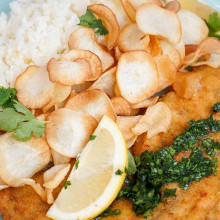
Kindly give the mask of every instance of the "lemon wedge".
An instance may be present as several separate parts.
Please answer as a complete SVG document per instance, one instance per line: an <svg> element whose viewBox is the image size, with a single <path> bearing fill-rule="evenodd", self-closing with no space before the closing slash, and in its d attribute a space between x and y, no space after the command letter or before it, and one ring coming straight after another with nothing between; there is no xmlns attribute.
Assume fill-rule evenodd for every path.
<svg viewBox="0 0 220 220"><path fill-rule="evenodd" d="M125 141L117 125L109 117L104 116L93 135L93 140L89 142L78 158L79 164L74 166L68 179L71 184L67 188L63 188L58 197L47 213L47 216L53 219L62 220L91 219L97 216L110 206L116 197L120 190L124 181L126 175L124 171L128 164L128 153ZM118 170L122 171L122 174L118 171ZM116 175L120 173L121 175Z"/></svg>

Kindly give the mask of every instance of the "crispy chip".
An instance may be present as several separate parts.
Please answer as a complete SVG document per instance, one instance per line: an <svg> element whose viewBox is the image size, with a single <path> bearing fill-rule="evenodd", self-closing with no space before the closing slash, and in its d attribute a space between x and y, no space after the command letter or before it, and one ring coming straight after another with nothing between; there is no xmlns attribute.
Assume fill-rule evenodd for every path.
<svg viewBox="0 0 220 220"><path fill-rule="evenodd" d="M187 56L195 52L196 52L197 48L198 50L198 45L186 45L185 48L185 52L186 56Z"/></svg>
<svg viewBox="0 0 220 220"><path fill-rule="evenodd" d="M176 13L181 9L181 6L178 0L174 0L169 2L165 5L165 9L170 10Z"/></svg>
<svg viewBox="0 0 220 220"><path fill-rule="evenodd" d="M118 45L116 46L115 46L114 50L115 54L115 58L117 62L118 61L123 53L120 49Z"/></svg>
<svg viewBox="0 0 220 220"><path fill-rule="evenodd" d="M66 164L70 162L71 158L64 156L52 149L51 150L52 157L53 159L54 165Z"/></svg>
<svg viewBox="0 0 220 220"><path fill-rule="evenodd" d="M162 7L161 1L159 0L128 0L130 3L134 8L136 10L141 6L148 3L153 3L161 7Z"/></svg>
<svg viewBox="0 0 220 220"><path fill-rule="evenodd" d="M97 43L97 39L95 33L93 29L85 27L81 27L71 34L70 38L68 43L71 50L76 49L88 50L92 52L97 55L100 59L102 63L102 68L103 72L104 72L112 66L114 65L114 58L104 49L104 46L102 46Z"/></svg>
<svg viewBox="0 0 220 220"><path fill-rule="evenodd" d="M171 124L172 118L172 114L169 108L166 104L162 102L158 102L157 104L148 108L145 115L143 116L134 128L132 128L132 131L134 135L139 135L147 131L147 138L149 139L158 134L162 132L167 132Z"/></svg>
<svg viewBox="0 0 220 220"><path fill-rule="evenodd" d="M3 181L9 185L15 187L21 186L25 184L24 182L42 169L49 163L51 156L49 147L47 143L44 138L37 139L33 137L27 142L22 142L18 141L11 136L5 139L4 138L0 140L0 175Z"/></svg>
<svg viewBox="0 0 220 220"><path fill-rule="evenodd" d="M165 40L160 40L160 44L163 52L163 55L168 55L170 59L174 64L176 68L179 68L182 62L180 55L180 54L177 49L174 48L172 44Z"/></svg>
<svg viewBox="0 0 220 220"><path fill-rule="evenodd" d="M80 93L73 97L68 100L65 106L65 108L74 110L75 111L84 112L92 115L99 123L104 115L105 115L109 116L112 120L116 121L116 116L114 112L113 107L109 98L105 93L100 90L96 89L92 90L90 90Z"/></svg>
<svg viewBox="0 0 220 220"><path fill-rule="evenodd" d="M150 42L149 44L150 52L153 57L157 56L162 55L162 49L160 43L160 42L157 36L151 35L150 36Z"/></svg>
<svg viewBox="0 0 220 220"><path fill-rule="evenodd" d="M173 84L176 80L176 72L177 74L176 68L172 61L169 59L168 55L163 55L161 56L155 57L155 59L157 66L159 79L159 83L158 92Z"/></svg>
<svg viewBox="0 0 220 220"><path fill-rule="evenodd" d="M134 51L128 52L123 54L120 59L118 65L116 77L117 77L117 83L122 97L132 104L135 104L143 101L149 98L157 91L158 87L158 77L156 63L151 55L144 51Z"/></svg>
<svg viewBox="0 0 220 220"><path fill-rule="evenodd" d="M187 56L186 57L184 63L185 65L183 66L194 65L195 65L196 61L201 57L208 54L214 55L220 55L220 42L217 38L209 37L202 41L197 48L197 50L193 53L192 53ZM211 60L211 57L210 58ZM213 57L212 58L213 60Z"/></svg>
<svg viewBox="0 0 220 220"><path fill-rule="evenodd" d="M42 121L46 121L47 116L48 118L49 113L44 113L46 114L41 114L36 117L37 119Z"/></svg>
<svg viewBox="0 0 220 220"><path fill-rule="evenodd" d="M148 107L156 104L159 98L159 96L154 96L156 97L153 97L142 102L132 105L133 110L134 109L147 108Z"/></svg>
<svg viewBox="0 0 220 220"><path fill-rule="evenodd" d="M182 39L182 37L180 41L180 42L176 44L172 44L173 47L179 52L181 60L181 65L184 61L185 57L185 51L186 53L185 49L185 45Z"/></svg>
<svg viewBox="0 0 220 220"><path fill-rule="evenodd" d="M132 128L134 128L142 117L143 116L118 116L116 122L119 127L119 128L121 131L126 141L128 141L132 139L136 136L132 131Z"/></svg>
<svg viewBox="0 0 220 220"><path fill-rule="evenodd" d="M173 88L177 94L181 97L188 99L191 99L196 96L198 91L201 87L201 86L200 82L202 77L200 74L191 72L183 72L185 73L179 72L177 75L177 79L173 86Z"/></svg>
<svg viewBox="0 0 220 220"><path fill-rule="evenodd" d="M73 85L72 87L72 91L73 90L77 93L78 93L82 92L86 90L90 87L91 87L93 83L91 82L85 82L85 83L77 85Z"/></svg>
<svg viewBox="0 0 220 220"><path fill-rule="evenodd" d="M215 54L211 54L208 60L200 61L190 65L192 66L196 66L207 65L213 68L219 68L220 66L220 55Z"/></svg>
<svg viewBox="0 0 220 220"><path fill-rule="evenodd" d="M55 83L55 86L52 99L49 103L42 108L42 111L45 113L52 107L55 105L60 103L67 99L67 98L70 94L71 90L71 86L65 86L58 83Z"/></svg>
<svg viewBox="0 0 220 220"><path fill-rule="evenodd" d="M47 104L52 98L53 97L54 85L49 79L48 73L45 68L41 68L37 66L30 66L19 76L18 76L15 82L15 87L17 91L17 97L20 103L30 109L34 109L41 108Z"/></svg>
<svg viewBox="0 0 220 220"><path fill-rule="evenodd" d="M133 151L134 155L140 156L142 153L148 149L148 147L145 143L147 136L147 132L146 132L142 134L138 136L138 137L132 148L132 153Z"/></svg>
<svg viewBox="0 0 220 220"><path fill-rule="evenodd" d="M123 6L124 10L128 16L131 21L134 22L136 21L136 17L135 19L136 13L135 8L132 6L129 0L121 0L121 2Z"/></svg>
<svg viewBox="0 0 220 220"><path fill-rule="evenodd" d="M114 95L114 89L116 82L116 67L113 67L113 68L106 72L96 81L92 84L92 86L87 90L98 89L99 89L106 93L111 99Z"/></svg>
<svg viewBox="0 0 220 220"><path fill-rule="evenodd" d="M58 109L49 115L48 119L51 123L46 124L46 128L45 135L48 143L52 149L64 156L73 158L77 156L82 150L86 144L89 140L89 136L93 133L97 125L97 121L90 115L82 112L78 112L68 109Z"/></svg>
<svg viewBox="0 0 220 220"><path fill-rule="evenodd" d="M161 7L155 4L149 3L150 4L141 5L143 6L139 7L136 13L136 21L139 28L146 34L153 35L162 36L166 38L170 41L174 43L176 43L180 42L181 38L181 26L180 21L177 14L175 12L161 8Z"/></svg>
<svg viewBox="0 0 220 220"><path fill-rule="evenodd" d="M52 193L54 189L58 187L60 183L64 180L65 177L68 173L70 169L70 164L60 164L62 165L58 165L54 166L48 170L44 173L44 182L43 186L46 188L47 198L47 203L49 204L53 204L54 200L53 195Z"/></svg>
<svg viewBox="0 0 220 220"><path fill-rule="evenodd" d="M139 136L134 136L134 137L127 141L126 140L127 147L128 149L132 147L136 141L138 137Z"/></svg>
<svg viewBox="0 0 220 220"><path fill-rule="evenodd" d="M71 61L82 62L82 60L85 60L89 65L91 69L91 72L89 76L86 80L87 81L93 81L99 78L102 74L102 65L101 61L98 56L94 53L93 53L88 50L72 50L67 53L59 58L60 61ZM81 84L80 82L79 84Z"/></svg>
<svg viewBox="0 0 220 220"><path fill-rule="evenodd" d="M121 95L117 82L116 83L114 88L115 96L117 97L121 97Z"/></svg>
<svg viewBox="0 0 220 220"><path fill-rule="evenodd" d="M102 66L101 61L98 56L91 52L86 50L72 50L60 57L58 61L54 59L50 60L47 66L48 72L49 72L50 80L54 82L57 82L64 85L70 85L81 84L85 82L86 81L93 81L100 77L102 73Z"/></svg>
<svg viewBox="0 0 220 220"><path fill-rule="evenodd" d="M182 29L182 38L186 46L187 45L197 45L208 36L209 30L207 26L203 20L200 17L186 9L181 9L180 11L179 9L178 15L181 23Z"/></svg>
<svg viewBox="0 0 220 220"><path fill-rule="evenodd" d="M113 97L111 100L114 110L116 114L116 115L121 116L129 116L136 115L139 111L139 109L132 109L132 108L128 101L127 102L124 98L120 97Z"/></svg>
<svg viewBox="0 0 220 220"><path fill-rule="evenodd" d="M110 8L102 4L93 4L95 5L88 6L88 9L92 11L103 21L105 26L109 33L108 36L107 48L110 50L114 47L117 42L118 37L120 29L119 25L114 13L113 12Z"/></svg>
<svg viewBox="0 0 220 220"><path fill-rule="evenodd" d="M50 79L52 82L56 82L64 85L69 86L77 84L81 84L85 82L89 77L91 70L89 65L88 62L82 64L77 62L67 61L60 61L53 59L52 59L48 62L47 67L47 69L49 73Z"/></svg>
<svg viewBox="0 0 220 220"><path fill-rule="evenodd" d="M131 51L134 50L144 50L149 51L149 45L150 39L149 35L146 35L138 28L137 24L133 23L129 24L127 24L121 31L119 35L118 41L118 45L121 50L125 52Z"/></svg>

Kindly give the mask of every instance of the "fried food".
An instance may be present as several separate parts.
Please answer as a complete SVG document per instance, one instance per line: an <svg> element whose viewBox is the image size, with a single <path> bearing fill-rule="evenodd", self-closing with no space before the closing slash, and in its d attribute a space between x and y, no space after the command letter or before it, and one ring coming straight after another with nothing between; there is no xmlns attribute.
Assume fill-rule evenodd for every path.
<svg viewBox="0 0 220 220"><path fill-rule="evenodd" d="M172 144L174 138L180 134L182 131L188 127L187 122L192 119L196 120L208 118L211 113L211 106L220 100L220 69L213 69L209 67L199 67L196 72L202 76L200 83L201 87L193 99L185 99L180 97L173 91L163 96L160 100L167 104L172 113L172 122L170 128L167 133L162 133L155 136L150 139L146 139L146 134L139 136L143 140L138 140L132 150L135 155L140 155L144 150L156 151L162 147ZM166 203L161 202L155 209L152 216L148 219L213 219L218 219L220 215L220 194L218 193L220 190L220 155L218 155L218 172L216 177L212 175L207 178L203 178L200 182L192 182L188 190L178 189L176 198L171 197L167 199ZM46 213L49 208L48 204L44 203L31 187L26 186L19 188L11 188L0 191L0 213L4 220L48 220ZM130 201L124 199L120 199L113 203L112 210L119 209L121 210L121 215L103 218L103 220L123 220L121 219L131 220L142 219L142 216L136 216L132 209L132 205ZM55 198L65 182L63 181L53 194ZM42 173L38 173L35 178L36 181L42 183ZM219 142L220 136L219 134L215 137ZM167 187L176 187L175 183Z"/></svg>

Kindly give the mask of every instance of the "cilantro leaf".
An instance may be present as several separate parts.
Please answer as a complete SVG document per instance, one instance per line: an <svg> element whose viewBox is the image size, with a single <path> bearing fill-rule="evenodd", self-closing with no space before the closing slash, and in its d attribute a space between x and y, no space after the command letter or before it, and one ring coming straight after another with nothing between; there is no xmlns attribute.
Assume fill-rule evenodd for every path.
<svg viewBox="0 0 220 220"><path fill-rule="evenodd" d="M219 39L220 39L220 34L216 33L220 31L220 14L219 16L217 12L215 12L211 14L210 13L208 21L205 21L209 29L209 37L215 37Z"/></svg>
<svg viewBox="0 0 220 220"><path fill-rule="evenodd" d="M19 124L14 135L15 138L21 141L26 141L30 139L32 135L33 134L36 138L40 138L42 135L45 129L44 123L43 123L38 120L34 119L34 120L27 122L23 122L19 123Z"/></svg>
<svg viewBox="0 0 220 220"><path fill-rule="evenodd" d="M19 103L18 101L14 101L14 107L16 111L22 113L28 117L34 119L35 119L35 117L31 112L31 111L24 106Z"/></svg>
<svg viewBox="0 0 220 220"><path fill-rule="evenodd" d="M96 34L99 35L107 35L108 33L107 29L104 26L101 20L96 18L92 11L87 9L86 14L81 16L80 18L80 22L79 24L80 26L89 27L95 29L96 29Z"/></svg>
<svg viewBox="0 0 220 220"><path fill-rule="evenodd" d="M45 122L38 120L27 108L23 106L18 102L14 100L14 109L12 108L7 108L2 110L4 111L0 111L0 130L2 130L8 132L15 132L14 135L15 138L20 141L26 141L30 139L33 134L36 138L39 138L43 136L45 128Z"/></svg>
<svg viewBox="0 0 220 220"><path fill-rule="evenodd" d="M7 132L11 132L15 130L18 126L19 123L26 120L26 118L25 116L18 113L12 108L7 108L0 112L0 130L6 131Z"/></svg>
<svg viewBox="0 0 220 220"><path fill-rule="evenodd" d="M4 108L2 109L9 108L7 107L13 108L13 100L17 100L16 95L16 90L13 88L9 88L7 89L3 87L0 87L0 107Z"/></svg>
<svg viewBox="0 0 220 220"><path fill-rule="evenodd" d="M171 196L176 197L176 190L178 189L174 188L176 189L170 189L166 188L164 191L164 194L162 198L163 199Z"/></svg>

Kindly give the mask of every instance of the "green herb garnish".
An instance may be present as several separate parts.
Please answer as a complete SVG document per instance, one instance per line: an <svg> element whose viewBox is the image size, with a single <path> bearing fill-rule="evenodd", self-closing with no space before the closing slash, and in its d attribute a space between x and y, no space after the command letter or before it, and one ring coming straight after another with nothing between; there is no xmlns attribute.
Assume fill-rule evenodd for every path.
<svg viewBox="0 0 220 220"><path fill-rule="evenodd" d="M209 138L209 133L216 133L220 131L220 121L214 120L212 115L207 119L196 121L193 120L189 122L190 127L187 129L175 139L173 145L165 147L156 152L152 152L146 151L142 153L140 157L135 157L137 167L137 171L132 177L132 179L126 178L125 182L126 184L124 188L119 192L118 198L124 196L133 203L133 209L137 215L142 214L144 218L151 214L155 206L157 206L162 199L162 195L161 191L163 186L172 183L178 183L180 188L187 189L192 181L199 181L204 177L210 176L211 174L216 175L217 171L217 158L215 157L217 154L216 150L220 149L220 144ZM183 157L181 161L176 161L175 156L184 151L189 151L189 157ZM163 195L170 196L174 195L174 191L166 190Z"/></svg>
<svg viewBox="0 0 220 220"><path fill-rule="evenodd" d="M137 170L135 161L133 156L130 152L129 150L128 153L128 166L126 174L127 173L130 175L134 175L135 174Z"/></svg>
<svg viewBox="0 0 220 220"><path fill-rule="evenodd" d="M117 175L122 175L123 174L123 170L122 172L119 168L115 173Z"/></svg>
<svg viewBox="0 0 220 220"><path fill-rule="evenodd" d="M212 110L215 112L216 112L220 111L220 102L216 103L216 104L212 106Z"/></svg>
<svg viewBox="0 0 220 220"><path fill-rule="evenodd" d="M64 184L64 188L67 189L69 185L70 186L71 185L71 181L66 181Z"/></svg>
<svg viewBox="0 0 220 220"><path fill-rule="evenodd" d="M78 169L79 163L79 157L78 157L75 162L75 169Z"/></svg>
<svg viewBox="0 0 220 220"><path fill-rule="evenodd" d="M214 37L219 39L220 41L220 34L218 33L220 30L220 17L217 12L215 12L211 14L210 13L208 21L205 21L209 29L209 37Z"/></svg>
<svg viewBox="0 0 220 220"><path fill-rule="evenodd" d="M2 109L9 108L13 108L13 101L16 100L17 100L16 93L17 93L15 89L13 88L9 88L7 89L3 87L0 87L0 107L4 108Z"/></svg>
<svg viewBox="0 0 220 220"><path fill-rule="evenodd" d="M95 220L99 220L103 217L111 216L120 215L121 213L121 211L117 209L118 210L111 210L110 206L109 208L108 208L102 213L97 217L92 219Z"/></svg>
<svg viewBox="0 0 220 220"><path fill-rule="evenodd" d="M168 197L172 197L170 196L175 197L176 197L176 190L178 189L174 188L176 189L170 189L166 188L164 191L164 195L163 195L162 199L164 199Z"/></svg>
<svg viewBox="0 0 220 220"><path fill-rule="evenodd" d="M91 28L96 29L96 34L99 35L107 35L108 33L107 29L104 26L101 20L96 18L92 11L87 9L87 10L86 14L80 17L80 21L79 25L82 26Z"/></svg>
<svg viewBox="0 0 220 220"><path fill-rule="evenodd" d="M13 100L13 107L15 108L7 108L2 110L4 111L0 111L0 130L2 130L8 132L15 132L13 135L17 140L22 141L28 141L31 137L33 135L37 138L39 138L43 136L45 129L45 124L46 122L38 120L27 108L22 105L17 101Z"/></svg>
<svg viewBox="0 0 220 220"><path fill-rule="evenodd" d="M89 140L90 141L91 141L95 140L96 136L97 135L90 135Z"/></svg>

